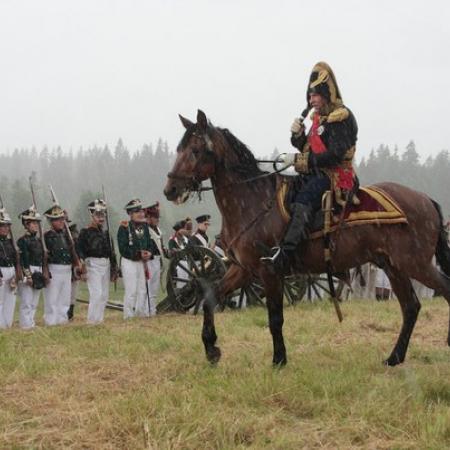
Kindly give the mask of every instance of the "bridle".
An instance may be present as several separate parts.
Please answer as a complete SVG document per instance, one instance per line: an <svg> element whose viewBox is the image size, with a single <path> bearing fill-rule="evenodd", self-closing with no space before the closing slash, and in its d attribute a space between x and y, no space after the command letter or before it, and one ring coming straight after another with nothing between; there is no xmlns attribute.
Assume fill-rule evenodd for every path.
<svg viewBox="0 0 450 450"><path fill-rule="evenodd" d="M259 163L272 163L275 170L272 172L267 172L242 180L231 182L216 189L224 189L231 188L238 185L247 183L274 176L286 170L286 166L280 169L276 169L277 160L255 160ZM167 178L183 181L188 181L187 186L187 190L191 192L195 192L199 194L202 192L214 190L212 186L204 187L202 185L203 180L199 180L194 176L179 175L172 172L167 173ZM200 134L194 131L192 135L204 141L207 153L213 156L215 169L220 164L214 151L213 142L207 133ZM196 163L200 162L200 160Z"/></svg>

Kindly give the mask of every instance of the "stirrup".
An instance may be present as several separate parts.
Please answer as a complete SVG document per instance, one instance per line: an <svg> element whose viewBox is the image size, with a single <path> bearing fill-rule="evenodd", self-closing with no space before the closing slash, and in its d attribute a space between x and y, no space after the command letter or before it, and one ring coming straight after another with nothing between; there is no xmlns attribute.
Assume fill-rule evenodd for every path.
<svg viewBox="0 0 450 450"><path fill-rule="evenodd" d="M260 258L261 261L264 262L268 263L275 264L276 260L281 256L281 247L273 247L271 250L272 256L265 256Z"/></svg>

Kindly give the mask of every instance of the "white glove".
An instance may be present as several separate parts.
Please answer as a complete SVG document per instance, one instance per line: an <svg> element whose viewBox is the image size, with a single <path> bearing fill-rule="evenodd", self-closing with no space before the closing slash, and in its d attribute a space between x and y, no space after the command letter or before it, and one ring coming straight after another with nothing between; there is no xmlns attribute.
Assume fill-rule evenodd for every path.
<svg viewBox="0 0 450 450"><path fill-rule="evenodd" d="M303 131L304 127L302 122L299 118L295 118L294 121L291 126L291 132L294 134L299 134Z"/></svg>
<svg viewBox="0 0 450 450"><path fill-rule="evenodd" d="M282 153L284 154L280 154L277 158L277 162L282 163L283 163L285 167L287 167L293 165L295 162L296 157L298 153Z"/></svg>

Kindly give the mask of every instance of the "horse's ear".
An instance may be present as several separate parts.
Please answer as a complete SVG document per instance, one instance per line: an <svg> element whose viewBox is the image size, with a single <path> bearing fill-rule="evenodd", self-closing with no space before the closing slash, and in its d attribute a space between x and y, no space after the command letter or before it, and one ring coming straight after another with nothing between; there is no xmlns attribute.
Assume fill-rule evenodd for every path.
<svg viewBox="0 0 450 450"><path fill-rule="evenodd" d="M197 115L197 125L200 130L204 132L206 132L208 125L208 121L206 116L204 112L200 110L198 110Z"/></svg>
<svg viewBox="0 0 450 450"><path fill-rule="evenodd" d="M186 129L190 128L193 124L190 120L184 117L179 114L179 117L182 124L185 128Z"/></svg>

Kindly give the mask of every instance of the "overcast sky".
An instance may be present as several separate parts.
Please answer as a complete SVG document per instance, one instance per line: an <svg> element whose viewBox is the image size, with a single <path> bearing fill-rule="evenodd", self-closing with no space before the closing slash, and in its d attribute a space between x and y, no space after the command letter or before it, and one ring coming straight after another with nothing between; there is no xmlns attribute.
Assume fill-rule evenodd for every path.
<svg viewBox="0 0 450 450"><path fill-rule="evenodd" d="M401 152L410 139L415 139L420 154L426 156L450 147L450 116L448 111L450 82L450 1L295 1L83 0L0 0L0 152L20 147L61 145L64 149L108 144L113 146L120 136L132 151L161 137L174 149L183 132L177 113L194 119L197 108L203 109L214 124L229 128L258 155L270 154L274 147L288 152L291 121L304 109L306 84L313 66L319 60L327 61L334 70L345 102L354 112L359 124L358 155L364 155L381 143L399 146Z"/></svg>

